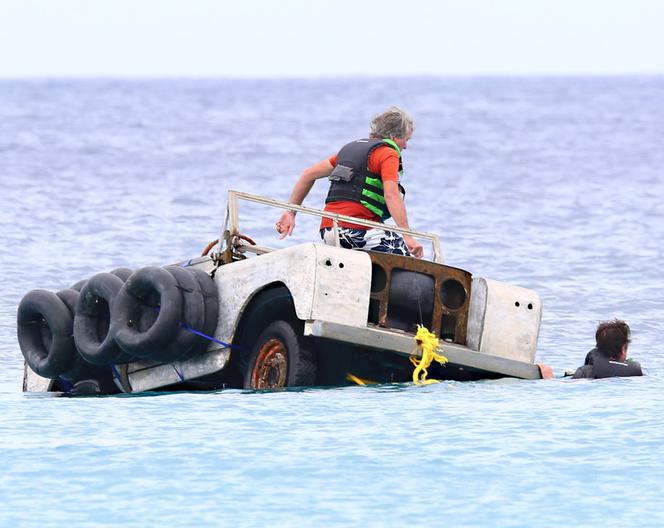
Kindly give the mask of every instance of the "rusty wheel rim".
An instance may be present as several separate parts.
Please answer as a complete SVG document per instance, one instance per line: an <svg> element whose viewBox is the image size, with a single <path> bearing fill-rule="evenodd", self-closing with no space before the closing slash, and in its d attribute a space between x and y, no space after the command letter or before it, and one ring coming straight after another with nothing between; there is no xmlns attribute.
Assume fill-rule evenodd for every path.
<svg viewBox="0 0 664 528"><path fill-rule="evenodd" d="M283 343L279 339L273 338L265 342L261 347L258 353L251 375L251 387L255 389L268 389L286 387L286 382L288 361L287 350Z"/></svg>

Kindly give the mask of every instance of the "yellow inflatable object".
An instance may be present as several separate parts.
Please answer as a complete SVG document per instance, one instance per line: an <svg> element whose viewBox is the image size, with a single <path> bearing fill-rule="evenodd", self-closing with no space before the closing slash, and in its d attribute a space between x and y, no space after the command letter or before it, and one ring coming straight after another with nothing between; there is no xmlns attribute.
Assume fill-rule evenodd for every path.
<svg viewBox="0 0 664 528"><path fill-rule="evenodd" d="M360 378L356 376L351 373L347 373L346 375L346 379L355 383L358 385L363 386L374 384L378 383L377 382Z"/></svg>
<svg viewBox="0 0 664 528"><path fill-rule="evenodd" d="M415 367L413 374L413 382L416 384L423 384L436 383L438 380L427 380L428 368L434 359L442 365L448 362L447 358L437 352L439 344L438 338L431 332L423 326L418 325L418 330L415 336L416 342L422 353L420 360L414 357L409 358Z"/></svg>

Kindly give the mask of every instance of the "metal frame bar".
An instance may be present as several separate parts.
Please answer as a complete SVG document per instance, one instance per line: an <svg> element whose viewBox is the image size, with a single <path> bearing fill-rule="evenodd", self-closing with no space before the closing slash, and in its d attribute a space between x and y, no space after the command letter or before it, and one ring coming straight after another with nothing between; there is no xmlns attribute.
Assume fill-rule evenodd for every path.
<svg viewBox="0 0 664 528"><path fill-rule="evenodd" d="M443 256L439 236L433 233L423 232L352 217L323 211L290 203L232 190L228 190L227 213L222 232L228 224L231 235L239 234L238 200L243 200L282 209L305 213L314 216L332 219L336 243L338 247L338 222L343 221L377 229L394 231L403 234L407 234L417 238L430 240L432 246L433 256L433 262L443 264ZM246 246L246 251L252 251L250 246ZM270 248L260 248L261 253Z"/></svg>

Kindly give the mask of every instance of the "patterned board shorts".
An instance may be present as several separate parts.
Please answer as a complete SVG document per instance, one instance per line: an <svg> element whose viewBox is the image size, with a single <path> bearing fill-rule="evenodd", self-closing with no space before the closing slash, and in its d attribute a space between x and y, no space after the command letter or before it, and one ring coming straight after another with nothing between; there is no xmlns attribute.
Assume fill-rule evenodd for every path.
<svg viewBox="0 0 664 528"><path fill-rule="evenodd" d="M384 252L406 256L410 256L408 249L402 236L394 232L377 230L365 230L339 227L338 231L341 246L348 249L358 249L368 251ZM320 230L321 239L327 244L334 245L333 234L333 228L329 227Z"/></svg>

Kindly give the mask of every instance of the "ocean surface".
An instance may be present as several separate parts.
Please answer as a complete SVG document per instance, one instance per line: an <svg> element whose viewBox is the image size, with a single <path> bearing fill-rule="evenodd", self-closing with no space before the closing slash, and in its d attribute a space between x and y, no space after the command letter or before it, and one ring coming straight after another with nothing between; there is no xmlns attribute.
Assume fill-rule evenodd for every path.
<svg viewBox="0 0 664 528"><path fill-rule="evenodd" d="M664 322L664 77L552 78L434 78L295 80L0 80L0 526L50 527L71 526L663 526L664 518L664 361L661 354ZM416 131L404 155L408 210L412 227L441 234L446 263L479 275L537 290L544 304L537 359L552 366L557 378L545 381L444 382L423 387L406 384L255 393L236 390L161 395L67 398L21 393L22 359L15 332L16 308L23 295L36 287L56 291L98 272L122 266L164 265L197 255L219 232L229 188L285 200L303 168L332 154L351 139L366 136L371 117L393 103L410 111ZM597 322L617 317L627 320L633 331L630 353L648 372L644 378L572 381L561 377L565 369L579 366L593 343ZM277 247L274 210L248 207L241 217L243 230L260 244ZM317 239L316 225L299 220L290 244ZM327 184L318 182L304 205L321 206Z"/></svg>

